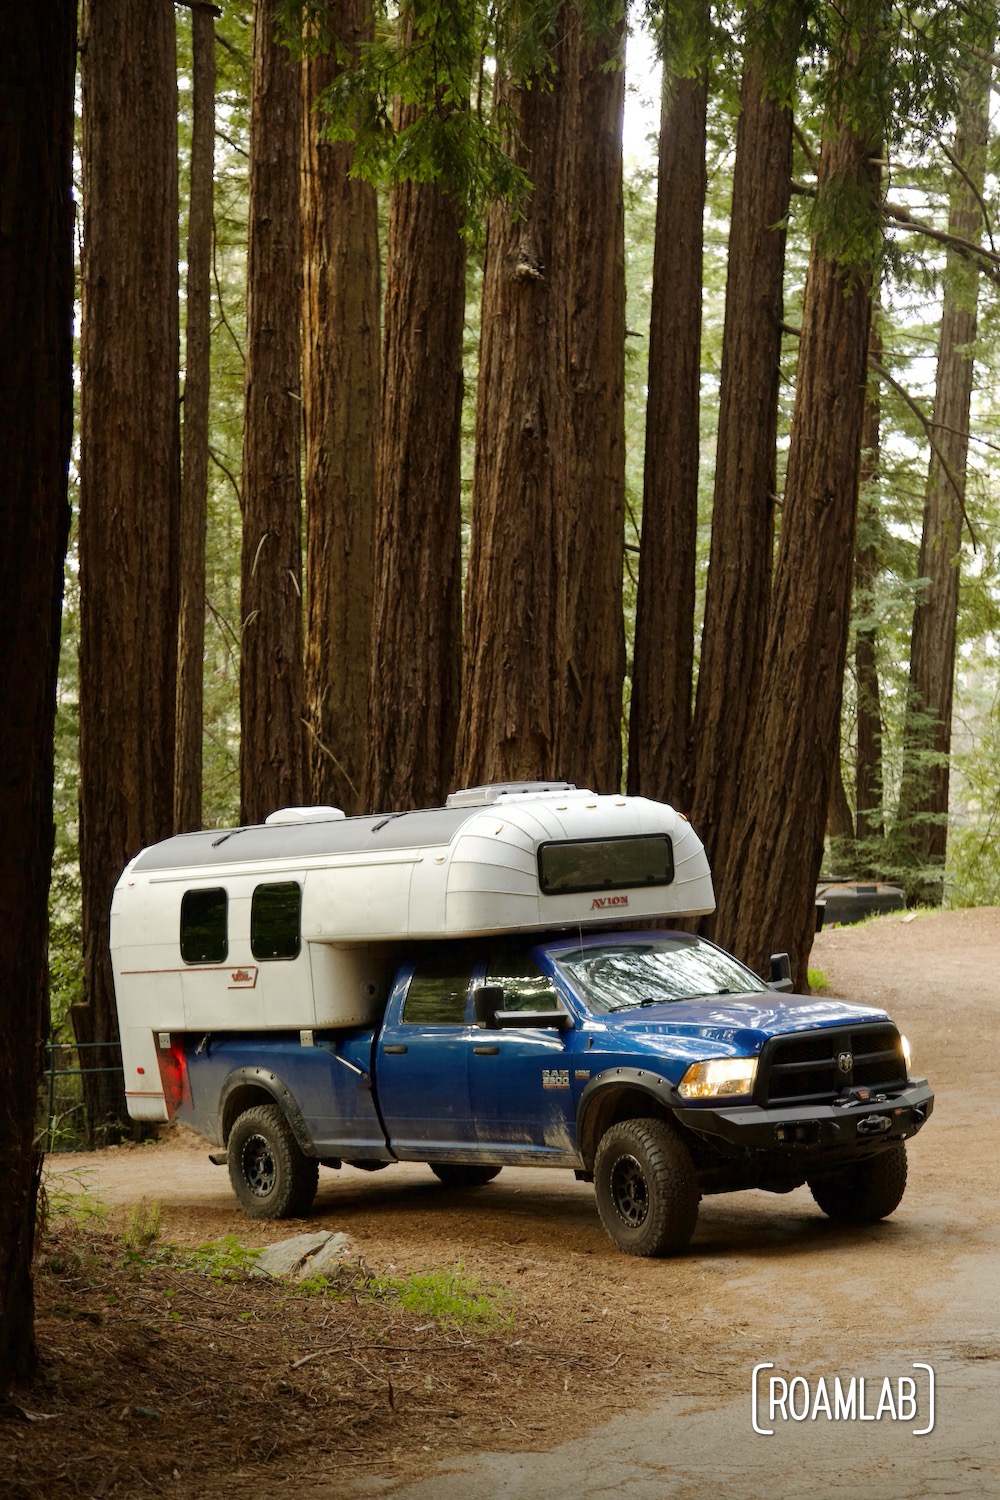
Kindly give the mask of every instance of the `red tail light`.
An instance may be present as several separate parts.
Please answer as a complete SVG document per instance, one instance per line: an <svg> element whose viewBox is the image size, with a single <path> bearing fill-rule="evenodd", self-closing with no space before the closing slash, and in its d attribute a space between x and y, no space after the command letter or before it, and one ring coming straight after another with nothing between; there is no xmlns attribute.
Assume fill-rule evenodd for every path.
<svg viewBox="0 0 1000 1500"><path fill-rule="evenodd" d="M168 1050L158 1050L157 1055L164 1096L168 1111L168 1115L172 1118L181 1107L191 1105L191 1094L186 1059L182 1042L174 1040Z"/></svg>

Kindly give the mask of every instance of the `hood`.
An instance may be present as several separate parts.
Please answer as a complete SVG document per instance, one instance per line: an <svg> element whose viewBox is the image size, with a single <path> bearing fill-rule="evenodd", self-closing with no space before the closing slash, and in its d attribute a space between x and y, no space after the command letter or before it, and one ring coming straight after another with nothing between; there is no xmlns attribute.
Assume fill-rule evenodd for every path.
<svg viewBox="0 0 1000 1500"><path fill-rule="evenodd" d="M794 1032L888 1020L886 1012L873 1006L767 991L739 996L712 996L641 1008L599 1017L608 1034L627 1047L631 1044L644 1050L668 1051L672 1056L756 1055L770 1037Z"/></svg>

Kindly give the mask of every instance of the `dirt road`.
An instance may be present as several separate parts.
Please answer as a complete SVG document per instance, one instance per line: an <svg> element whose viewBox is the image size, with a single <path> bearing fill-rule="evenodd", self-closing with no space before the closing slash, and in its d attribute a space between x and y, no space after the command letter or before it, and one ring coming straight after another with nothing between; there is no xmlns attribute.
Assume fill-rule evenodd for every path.
<svg viewBox="0 0 1000 1500"><path fill-rule="evenodd" d="M563 1340L576 1327L605 1328L609 1363L634 1354L620 1404L592 1408L582 1388L573 1418L553 1421L507 1397L487 1453L456 1457L443 1447L415 1458L409 1469L425 1476L401 1489L397 1478L342 1477L294 1489L309 1500L394 1491L402 1500L496 1500L694 1497L711 1488L777 1500L868 1493L983 1497L1000 1493L1000 1168L1000 909L882 920L818 936L811 963L828 971L833 992L886 1005L912 1042L915 1072L928 1074L938 1094L935 1116L910 1150L910 1185L900 1210L885 1224L862 1230L837 1229L820 1215L805 1189L785 1197L748 1193L705 1200L690 1255L674 1261L634 1261L614 1252L598 1224L591 1190L567 1173L508 1170L490 1187L465 1195L443 1191L425 1168L397 1167L376 1175L323 1173L311 1225L347 1230L371 1266L406 1268L455 1264L509 1290L521 1318ZM93 1189L112 1204L153 1197L163 1206L166 1232L195 1244L228 1232L256 1244L287 1234L281 1226L250 1226L233 1209L226 1175L190 1143L55 1162L52 1174L85 1172ZM879 1420L827 1419L821 1390L834 1406L834 1378L867 1380L861 1410ZM802 1378L774 1421L768 1420L768 1381ZM753 1370L761 1363L764 1403L754 1432L751 1405ZM913 1365L929 1364L936 1374L934 1431L914 1437L929 1418L929 1374ZM916 1410L911 1420L891 1420L907 1403L899 1379L913 1379ZM820 1404L816 1416L792 1420L804 1401Z"/></svg>

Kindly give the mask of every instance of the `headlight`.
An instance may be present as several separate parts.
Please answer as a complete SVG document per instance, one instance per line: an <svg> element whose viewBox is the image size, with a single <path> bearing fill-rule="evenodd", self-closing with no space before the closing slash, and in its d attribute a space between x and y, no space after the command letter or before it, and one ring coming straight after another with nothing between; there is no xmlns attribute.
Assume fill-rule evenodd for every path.
<svg viewBox="0 0 1000 1500"><path fill-rule="evenodd" d="M910 1044L906 1036L901 1034L900 1040L907 1077L909 1077L911 1072L911 1049Z"/></svg>
<svg viewBox="0 0 1000 1500"><path fill-rule="evenodd" d="M721 1058L690 1065L679 1086L679 1092L685 1099L701 1099L740 1095L748 1095L752 1093L757 1067L757 1058Z"/></svg>

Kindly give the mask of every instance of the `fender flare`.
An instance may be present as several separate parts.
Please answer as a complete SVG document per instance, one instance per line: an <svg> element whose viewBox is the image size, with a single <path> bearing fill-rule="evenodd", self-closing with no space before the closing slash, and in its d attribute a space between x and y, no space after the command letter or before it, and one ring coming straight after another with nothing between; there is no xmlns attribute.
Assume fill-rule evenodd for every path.
<svg viewBox="0 0 1000 1500"><path fill-rule="evenodd" d="M277 1073L261 1066L245 1066L233 1070L226 1079L221 1092L219 1102L219 1139L224 1145L237 1115L226 1125L227 1104L237 1090L248 1087L264 1091L281 1110L300 1148L305 1155L312 1156L316 1154L313 1142L298 1104L291 1091Z"/></svg>
<svg viewBox="0 0 1000 1500"><path fill-rule="evenodd" d="M579 1151L589 1169L592 1165L598 1143L596 1125L601 1100L613 1091L645 1094L658 1105L657 1114L672 1113L676 1106L675 1086L666 1078L649 1068L623 1066L604 1069L590 1080L581 1093L577 1108L577 1142Z"/></svg>

